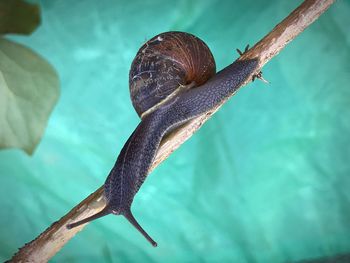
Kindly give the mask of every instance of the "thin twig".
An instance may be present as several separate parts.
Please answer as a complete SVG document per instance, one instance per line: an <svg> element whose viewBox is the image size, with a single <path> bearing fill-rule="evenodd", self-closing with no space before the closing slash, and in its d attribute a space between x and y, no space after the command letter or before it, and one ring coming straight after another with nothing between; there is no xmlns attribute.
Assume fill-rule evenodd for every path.
<svg viewBox="0 0 350 263"><path fill-rule="evenodd" d="M66 224L75 221L85 218L101 210L105 205L102 186L93 193L70 211L69 213L53 224L42 233L35 239L21 248L12 258L10 262L46 262L52 257L79 231L84 227L84 225L70 230L66 229ZM284 47L322 14L336 0L306 0L252 48L245 53L240 59L259 58L259 68L256 73L258 73L261 67L267 63L270 59L278 54ZM181 128L164 139L158 152L150 171L152 170L169 156L175 150L195 133L221 106L191 121Z"/></svg>

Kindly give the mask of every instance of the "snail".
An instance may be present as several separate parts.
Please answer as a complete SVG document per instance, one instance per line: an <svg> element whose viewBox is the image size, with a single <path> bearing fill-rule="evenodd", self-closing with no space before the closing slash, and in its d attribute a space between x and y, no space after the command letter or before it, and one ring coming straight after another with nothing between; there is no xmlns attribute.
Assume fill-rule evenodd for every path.
<svg viewBox="0 0 350 263"><path fill-rule="evenodd" d="M122 215L154 246L158 245L138 223L131 212L131 206L135 196L145 179L163 137L167 134L188 121L214 108L235 92L243 82L252 77L258 66L258 59L244 60L237 60L217 73L214 58L208 47L202 40L188 33L171 31L159 34L148 41L138 51L132 63L129 75L129 86L133 106L140 117L141 121L123 147L117 159L104 184L104 195L106 199L106 206L99 212L82 220L67 225L68 230L72 228L109 214Z"/></svg>

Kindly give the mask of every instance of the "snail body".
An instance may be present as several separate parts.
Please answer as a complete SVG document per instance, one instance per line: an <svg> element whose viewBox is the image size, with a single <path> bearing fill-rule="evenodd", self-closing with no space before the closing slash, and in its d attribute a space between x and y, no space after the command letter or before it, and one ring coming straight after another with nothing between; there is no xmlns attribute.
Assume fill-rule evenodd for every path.
<svg viewBox="0 0 350 263"><path fill-rule="evenodd" d="M97 214L74 223L67 225L69 229L108 214L122 215L141 232L144 236L153 246L157 246L156 242L147 234L134 218L130 208L135 196L145 179L159 147L161 141L164 136L186 122L214 108L234 93L239 86L250 77L256 69L258 64L258 60L238 60L219 72L215 75L215 64L212 54L204 42L191 34L180 32L168 32L157 35L140 48L131 66L129 77L129 87L134 108L142 119L123 147L114 166L110 172L104 185L104 193L106 200L106 207Z"/></svg>

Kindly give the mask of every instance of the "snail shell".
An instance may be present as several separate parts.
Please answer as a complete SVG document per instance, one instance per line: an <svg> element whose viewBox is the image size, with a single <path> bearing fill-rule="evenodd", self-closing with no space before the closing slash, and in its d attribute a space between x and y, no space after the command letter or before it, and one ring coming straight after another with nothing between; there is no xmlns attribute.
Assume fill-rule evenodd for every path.
<svg viewBox="0 0 350 263"><path fill-rule="evenodd" d="M175 93L181 87L191 84L199 87L215 74L216 70L215 61L211 52L206 44L200 39L192 34L181 32L172 31L159 34L148 41L138 51L132 63L129 75L129 86L132 103L136 111L140 117L147 112L155 108L170 96Z"/></svg>

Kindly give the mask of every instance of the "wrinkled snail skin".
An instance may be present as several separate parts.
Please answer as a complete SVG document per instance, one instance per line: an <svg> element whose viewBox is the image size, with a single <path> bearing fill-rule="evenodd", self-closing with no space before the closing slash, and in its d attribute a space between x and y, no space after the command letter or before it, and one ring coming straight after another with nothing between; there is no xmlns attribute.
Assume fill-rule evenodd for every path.
<svg viewBox="0 0 350 263"><path fill-rule="evenodd" d="M251 60L238 60L225 68L218 73L201 86L181 92L164 103L148 114L143 117L140 123L124 145L120 153L114 166L108 176L104 185L104 193L106 200L106 206L102 211L92 216L66 226L71 228L111 213L117 215L123 215L136 227L153 246L157 246L157 244L142 228L134 218L130 209L134 198L144 181L155 157L161 141L164 136L186 122L213 109L230 96L256 71L258 64L257 59Z"/></svg>

